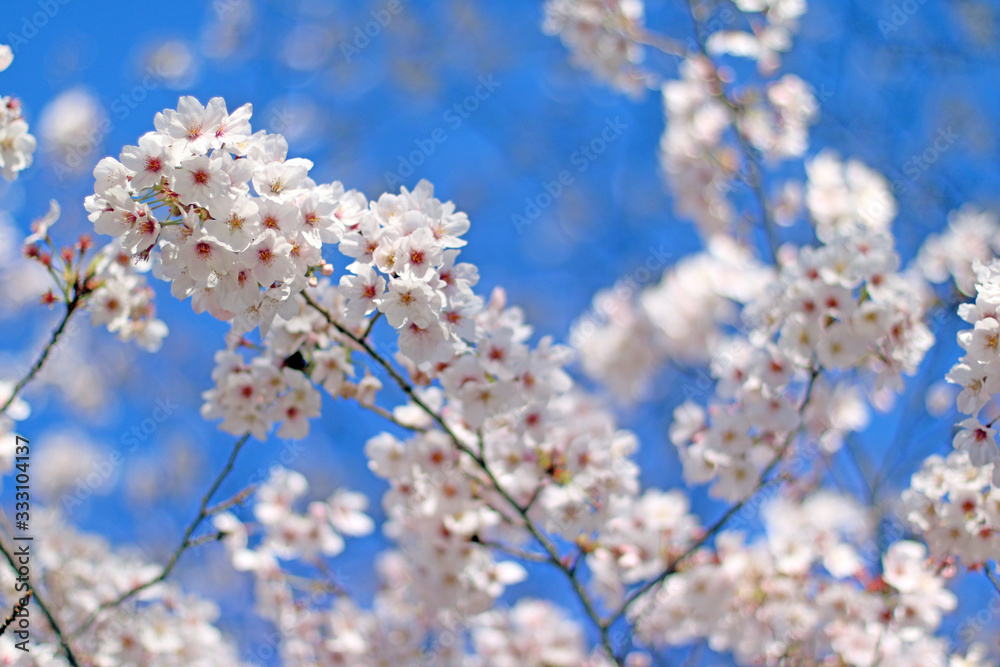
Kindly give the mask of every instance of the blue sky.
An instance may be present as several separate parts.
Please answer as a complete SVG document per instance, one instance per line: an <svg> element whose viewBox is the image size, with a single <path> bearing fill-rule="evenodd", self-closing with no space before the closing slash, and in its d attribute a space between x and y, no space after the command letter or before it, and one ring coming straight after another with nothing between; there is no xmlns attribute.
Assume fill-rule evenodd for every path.
<svg viewBox="0 0 1000 667"><path fill-rule="evenodd" d="M658 93L633 101L610 91L571 66L559 40L541 33L542 4L534 0L401 1L399 12L360 49L356 33L389 9L389 2L257 1L245 19L245 41L226 59L205 54L223 43L212 24L236 5L176 0L166 5L116 2L2 0L0 40L16 46L15 64L0 76L0 93L20 96L29 122L36 123L48 101L78 86L96 96L108 120L93 137L100 146L88 166L150 130L155 112L176 105L178 95L223 96L231 109L248 101L254 105L253 127L289 132L290 154L313 159L316 180L338 180L373 197L388 189L386 176L422 146L434 145L405 185L426 177L473 220L462 258L479 265L482 294L501 284L541 333L566 341L571 321L588 307L594 293L643 264L654 252L678 258L701 247L688 222L675 218L657 167L656 149L664 122ZM813 129L811 154L827 146L861 159L899 185L900 214L894 226L905 259L928 232L942 228L948 211L968 201L995 206L1000 184L994 119L1000 116L996 2L919 2L813 0L784 68L811 83L821 99L822 117ZM36 410L22 431L42 438L50 430L73 425L112 450L165 399L179 406L133 454L154 468L180 464L170 477L178 491L146 504L130 501L122 485L73 509L73 520L119 544L142 542L156 558L172 547L233 440L199 417L200 392L209 387L213 351L222 346L226 327L175 301L160 283L157 307L172 331L159 355L150 355L100 332L84 337L114 395L99 409L85 412L29 392ZM293 466L308 473L317 497L344 483L378 498L382 486L366 469L362 443L384 425L348 405L329 403ZM57 230L67 240L89 227L81 202L93 186L88 167L73 175L51 155L38 151L36 165L13 184L0 183L0 207L23 229L56 197L65 212ZM622 411L622 422L640 433L644 484L668 487L681 482L675 458L664 437L674 399L665 392L644 409ZM370 559L384 544L378 536L353 542L339 562L346 585L362 597L370 592ZM25 358L53 323L53 314L32 305L10 324L5 349ZM187 47L194 61L190 73L175 82L147 76L147 55L172 39ZM221 497L240 489L288 449L275 439L249 446ZM648 2L649 27L685 39L689 26L678 2ZM566 169L573 182L525 228L513 222ZM622 130L593 161L573 158L610 123ZM911 167L943 131L958 138L923 171ZM876 456L892 436L895 423L893 414L865 436ZM254 629L237 603L228 607L224 626L243 638ZM210 582L194 568L182 568L182 580L222 593L232 581ZM514 592L562 595L543 580ZM698 491L698 508L711 518L720 510ZM955 356L946 348L934 371L940 376ZM222 555L208 550L188 556L188 564ZM895 485L903 485L916 462L901 466ZM947 447L947 428L926 450ZM670 61L657 61L671 77L675 72ZM664 387L681 381L667 374Z"/></svg>

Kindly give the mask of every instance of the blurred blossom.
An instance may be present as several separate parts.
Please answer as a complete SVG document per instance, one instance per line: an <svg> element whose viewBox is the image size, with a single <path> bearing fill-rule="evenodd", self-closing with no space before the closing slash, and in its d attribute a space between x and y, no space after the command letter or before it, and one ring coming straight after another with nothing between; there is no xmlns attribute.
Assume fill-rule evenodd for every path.
<svg viewBox="0 0 1000 667"><path fill-rule="evenodd" d="M0 212L0 313L13 313L27 305L35 303L40 295L49 287L51 280L46 270L39 263L26 261L21 255L21 246L24 237L10 217L6 213Z"/></svg>
<svg viewBox="0 0 1000 667"><path fill-rule="evenodd" d="M92 495L105 495L111 490L118 475L118 471L112 461L108 450L88 439L84 433L74 429L47 433L39 439L32 468L32 489L50 503L65 506L73 504L60 502L60 496L69 495L82 502Z"/></svg>
<svg viewBox="0 0 1000 667"><path fill-rule="evenodd" d="M953 279L956 287L965 295L975 295L976 277L974 267L976 262L988 263L1000 246L1000 217L996 212L983 209L973 204L968 204L948 213L948 227L941 233L928 236L917 257L918 265L932 283L943 283Z"/></svg>
<svg viewBox="0 0 1000 667"><path fill-rule="evenodd" d="M195 55L190 47L186 42L178 40L166 40L148 52L144 58L144 70L155 72L166 87L173 89L181 89L189 87L196 81L198 74L198 65Z"/></svg>
<svg viewBox="0 0 1000 667"><path fill-rule="evenodd" d="M125 492L130 503L136 503L148 505L162 498L162 490L160 486L160 462L149 457L129 461L125 481Z"/></svg>
<svg viewBox="0 0 1000 667"><path fill-rule="evenodd" d="M57 44L46 54L45 71L46 78L54 84L69 85L74 85L86 76L85 72L97 63L101 53L101 42L93 34L77 33L69 36Z"/></svg>
<svg viewBox="0 0 1000 667"><path fill-rule="evenodd" d="M946 414L954 404L957 394L954 385L941 381L932 385L925 394L925 403L927 411L931 416L940 417Z"/></svg>
<svg viewBox="0 0 1000 667"><path fill-rule="evenodd" d="M103 123L107 117L103 108L93 95L83 88L74 88L63 93L50 102L42 111L39 127L43 148L50 153L56 165L56 173L60 178L67 173L83 173L91 171L93 161L89 159L102 146L104 135Z"/></svg>
<svg viewBox="0 0 1000 667"><path fill-rule="evenodd" d="M36 391L47 385L46 392L58 391L62 401L92 423L100 422L107 416L114 403L110 378L114 372L122 370L120 366L123 359L120 346L112 348L113 354L106 348L99 346L92 329L82 319L69 324L60 344L53 349L48 361L36 378ZM42 343L39 339L35 349L41 349ZM46 332L51 329L50 325L42 328ZM111 340L107 339L109 344L113 346Z"/></svg>
<svg viewBox="0 0 1000 667"><path fill-rule="evenodd" d="M35 304L40 296L51 284L51 279L45 268L36 262L18 261L5 265L0 271L0 302L2 306L1 313L15 312L29 304Z"/></svg>
<svg viewBox="0 0 1000 667"><path fill-rule="evenodd" d="M223 59L234 58L248 55L259 41L258 36L260 32L256 29L256 14L252 0L216 0L211 4L210 17L202 29L200 49L205 56L215 59Z"/></svg>
<svg viewBox="0 0 1000 667"><path fill-rule="evenodd" d="M784 227L789 227L795 224L802 211L804 194L801 182L789 181L784 184L775 201L773 210L776 223Z"/></svg>
<svg viewBox="0 0 1000 667"><path fill-rule="evenodd" d="M996 27L997 23L997 10L988 3L980 0L967 0L956 5L957 15L960 17L963 29L969 33L977 44L982 47L994 47L997 43Z"/></svg>
<svg viewBox="0 0 1000 667"><path fill-rule="evenodd" d="M170 498L182 498L192 493L197 477L196 473L203 464L203 458L196 450L190 441L184 438L174 437L155 453L144 456L131 456L127 464L125 483L125 492L131 502L145 504L154 504Z"/></svg>
<svg viewBox="0 0 1000 667"><path fill-rule="evenodd" d="M13 53L11 49L8 45L0 44L0 71L6 70L10 65L13 59Z"/></svg>
<svg viewBox="0 0 1000 667"><path fill-rule="evenodd" d="M278 100L268 108L265 116L268 120L269 130L283 134L289 143L298 151L307 151L314 147L325 134L326 119L321 108L310 99L302 97L289 96Z"/></svg>
<svg viewBox="0 0 1000 667"><path fill-rule="evenodd" d="M328 29L313 25L299 25L291 30L286 36L280 57L283 63L294 70L315 70L320 68L328 61L335 42L333 34Z"/></svg>
<svg viewBox="0 0 1000 667"><path fill-rule="evenodd" d="M0 211L0 264L5 265L14 260L20 253L20 248L22 241L21 235L10 216L5 211Z"/></svg>
<svg viewBox="0 0 1000 667"><path fill-rule="evenodd" d="M0 313L23 305L24 333L0 353L0 404L51 337L63 309L37 306L45 287L64 288L73 272L45 271L88 214L97 237L114 237L81 283L94 288L25 394L0 417L0 475L14 466L13 419L33 441L31 472L40 499L67 511L102 493L100 531L166 556L207 540L177 568L178 581L220 599L221 608L181 593L169 579L80 632L80 619L163 569L32 510L41 586L87 664L236 665L238 652L254 664L648 666L687 644L704 664L987 667L994 654L948 655L957 639L995 632L995 616L942 620L966 595L1000 551L1000 463L995 416L1000 397L1000 235L989 102L958 91L998 59L969 48L973 33L993 42L994 13L977 0L961 0L968 27L933 33L948 3L906 0L848 11L841 2L796 0L658 3L635 0L549 0L528 3L293 0L213 0L150 19L141 12L63 29L18 49L19 67L0 77L1 106L18 132L17 173L30 163L27 121L57 165L98 165L87 200L33 176L0 189ZM28 262L21 248L30 218L58 195L69 218ZM155 357L118 344L91 324L157 348L167 326L155 318L154 293L177 336ZM589 70L602 86L564 81L564 60ZM243 433L256 438L204 495ZM945 130L963 139L945 161L932 143ZM61 661L42 622L39 665ZM838 491L844 446L861 472ZM924 436L958 452L921 461ZM362 407L389 419L389 432L348 412ZM487 103L475 86L494 75L501 92ZM51 39L49 81L33 61ZM532 561L559 561L556 586ZM8 600L15 574L0 566L0 592ZM921 402L938 423L921 434ZM199 498L215 507L188 524ZM660 93L636 105L614 96ZM101 95L64 87L88 80ZM0 666L15 652L0 636ZM955 309L970 328L954 337ZM11 50L0 46L0 71L10 64ZM101 441L73 429L101 427ZM873 478L865 463L887 462Z"/></svg>

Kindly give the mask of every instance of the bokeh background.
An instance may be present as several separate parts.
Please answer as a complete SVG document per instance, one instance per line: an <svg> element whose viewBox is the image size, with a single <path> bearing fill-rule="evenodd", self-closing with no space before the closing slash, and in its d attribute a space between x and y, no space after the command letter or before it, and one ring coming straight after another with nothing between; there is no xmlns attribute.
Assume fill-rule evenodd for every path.
<svg viewBox="0 0 1000 667"><path fill-rule="evenodd" d="M21 376L58 317L35 301L45 282L17 261L20 239L55 198L64 212L53 233L67 243L90 227L81 202L92 189L92 166L153 128L153 115L184 95L225 97L230 109L251 101L254 128L284 133L293 155L310 158L316 181L337 180L372 197L425 178L473 220L462 258L480 267L480 294L502 285L540 334L567 342L572 321L587 311L596 292L665 253L672 263L701 246L690 224L674 216L656 156L664 118L658 92L629 100L571 66L564 46L540 30L544 12L540 0L400 0L395 14L386 0L173 0L169 3L1 0L0 41L16 47L14 65L0 76L0 94L18 96L40 145L35 164L14 183L0 182L1 377ZM863 161L892 181L901 210L893 228L904 260L965 201L995 207L1000 190L998 1L812 0L783 68L811 83L821 104L821 118L812 129L810 156L826 146ZM210 372L227 327L171 298L165 285L154 280L160 316L171 330L160 353L149 354L77 319L46 373L26 394L33 412L20 431L36 442L33 483L49 505L61 508L77 525L162 561L196 511L198 500L228 455L233 439L199 417L200 393L211 386ZM386 424L348 404L325 400L323 416L302 443L252 441L218 497L223 498L262 478L280 459L306 474L317 499L344 485L368 493L378 523L383 483L367 470L362 445ZM221 547L207 546L185 556L177 575L186 587L221 600L223 629L238 638L247 657L264 662L259 645L266 627L250 612L249 578L232 571ZM912 444L891 468L890 487L900 488L927 453L949 450L949 422L924 415L923 392L914 389L859 439L874 463L897 436ZM643 484L668 488L682 483L675 454L664 435L685 374L669 369L643 407L620 406L621 424L639 432ZM387 543L379 534L352 541L335 562L338 578L357 599L366 600L374 590L372 559ZM647 26L685 41L692 31L683 1L648 1ZM913 383L918 389L940 379L957 357L954 317L940 323L941 346ZM562 582L535 567L536 575L507 594L550 596L578 613ZM514 222L564 169L574 181L527 225ZM573 159L610 122L623 126L620 135L592 160ZM973 583L963 586L964 602L945 627L984 605L988 594ZM721 508L697 488L694 507L709 522ZM954 138L914 175L913 164L943 135ZM391 17L387 25L360 39L374 12ZM841 483L860 494L860 482L847 466ZM665 77L677 74L674 60L655 60ZM128 452L121 465L110 464L114 451ZM377 327L375 340L390 347L389 336Z"/></svg>

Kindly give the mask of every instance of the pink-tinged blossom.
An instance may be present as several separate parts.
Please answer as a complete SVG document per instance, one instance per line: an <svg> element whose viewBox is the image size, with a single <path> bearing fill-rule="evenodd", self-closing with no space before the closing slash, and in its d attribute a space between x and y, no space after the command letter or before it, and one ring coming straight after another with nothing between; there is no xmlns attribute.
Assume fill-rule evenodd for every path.
<svg viewBox="0 0 1000 667"><path fill-rule="evenodd" d="M174 162L164 138L156 133L148 133L139 138L138 146L125 146L120 156L121 163L128 171L133 172L130 181L131 188L142 189L157 185L165 178L170 182L174 172Z"/></svg>

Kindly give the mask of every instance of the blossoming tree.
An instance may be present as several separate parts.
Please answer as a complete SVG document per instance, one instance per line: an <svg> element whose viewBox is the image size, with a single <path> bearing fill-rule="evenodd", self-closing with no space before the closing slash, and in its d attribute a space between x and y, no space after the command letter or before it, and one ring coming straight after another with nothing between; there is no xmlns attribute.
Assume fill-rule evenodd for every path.
<svg viewBox="0 0 1000 667"><path fill-rule="evenodd" d="M666 123L658 154L679 217L695 224L704 249L681 259L648 287L608 286L563 343L534 334L522 311L499 290L478 292L478 268L459 259L471 220L426 181L370 197L340 182L318 183L281 135L251 128L252 108L186 96L152 118L152 130L96 164L94 193L82 202L95 232L63 245L57 205L34 225L23 251L52 281L42 301L63 314L42 354L0 391L5 471L14 471L18 425L29 409L21 396L76 313L153 352L171 344L153 294L190 301L194 311L232 326L219 345L200 415L234 437L231 452L167 561L152 563L71 527L55 508L35 514L36 558L29 603L43 614L28 654L10 631L0 636L0 663L53 665L235 665L239 650L216 625L218 610L208 598L180 588L171 576L180 559L196 560L207 542L223 541L233 569L252 575L255 612L281 632L276 651L285 665L652 665L678 647L692 647L686 664L697 664L704 646L741 664L964 667L991 664L996 648L940 633L944 617L957 607L951 581L970 577L999 590L995 559L1000 551L1000 485L994 395L1000 392L1000 220L972 206L955 211L946 232L927 239L914 261L903 266L891 231L898 206L884 176L829 147L806 159L810 127L822 110L808 82L780 70L805 8L804 0L691 1L691 25L660 33L646 29L640 0L548 0L543 30L562 39L574 62L624 94L661 89ZM885 501L879 472L861 470L869 491L861 497L837 486L831 458L854 449L853 435L881 416L935 347L935 323L952 312L969 324L958 340L965 353L946 378L958 388L953 442L926 459L901 497ZM216 496L250 440L304 439L331 400L377 414L387 425L363 444L370 470L389 485L381 499L343 488L324 500L311 497L304 471L275 467L266 481L228 498ZM643 486L636 461L637 437L617 425L616 405L642 401L668 364L702 375L710 389L674 409L667 437L683 465L684 488ZM379 589L370 604L354 599L331 568L348 540L378 529L394 543L374 564ZM0 170L9 181L31 165L35 142L14 98L0 103ZM509 599L504 592L530 575L559 580L573 592L571 608L540 598ZM2 520L0 584L11 601L21 598L10 524ZM728 508L713 520L693 513L691 495L702 486ZM756 66L756 75L741 83L724 61L743 59ZM646 59L651 51L677 60L676 72L657 71ZM573 359L601 391L588 391L568 371ZM781 165L804 160L805 182L785 177ZM399 342L395 355L373 342L378 327ZM382 504L388 521L378 527L366 512L370 502ZM939 391L929 401L950 419L948 396ZM392 383L403 401L386 399L385 382ZM720 10L739 19L714 28Z"/></svg>

